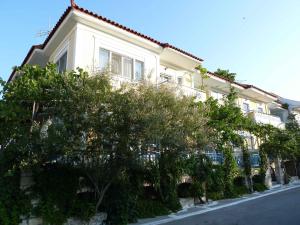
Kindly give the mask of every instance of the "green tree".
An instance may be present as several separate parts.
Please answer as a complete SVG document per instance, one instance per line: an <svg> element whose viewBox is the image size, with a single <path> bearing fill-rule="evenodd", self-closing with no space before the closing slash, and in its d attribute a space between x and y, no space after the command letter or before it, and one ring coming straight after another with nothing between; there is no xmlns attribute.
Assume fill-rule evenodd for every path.
<svg viewBox="0 0 300 225"><path fill-rule="evenodd" d="M232 73L228 70L225 70L218 68L217 71L216 71L213 73L231 82L234 82L236 77L236 73Z"/></svg>

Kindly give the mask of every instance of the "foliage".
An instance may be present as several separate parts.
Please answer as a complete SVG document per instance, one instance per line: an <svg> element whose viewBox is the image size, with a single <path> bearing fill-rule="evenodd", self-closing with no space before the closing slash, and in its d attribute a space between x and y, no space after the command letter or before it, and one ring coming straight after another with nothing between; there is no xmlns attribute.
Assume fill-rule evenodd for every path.
<svg viewBox="0 0 300 225"><path fill-rule="evenodd" d="M30 202L29 198L25 194L25 192L19 189L20 184L19 180L19 176L18 172L13 174L0 177L0 224L5 225L17 225L21 222L20 220L20 216L28 216L30 208Z"/></svg>
<svg viewBox="0 0 300 225"><path fill-rule="evenodd" d="M247 187L245 183L245 177L241 176L236 176L238 177L235 177L233 182L234 184L233 191L234 195L240 196L246 194L250 193L249 192L249 189Z"/></svg>
<svg viewBox="0 0 300 225"><path fill-rule="evenodd" d="M177 194L179 198L187 198L194 197L191 192L191 188L192 184L190 183L182 183L178 185L177 190Z"/></svg>
<svg viewBox="0 0 300 225"><path fill-rule="evenodd" d="M234 82L236 77L236 73L232 73L228 70L225 70L218 68L217 71L214 72L214 74L218 75L218 76L223 78L231 82Z"/></svg>
<svg viewBox="0 0 300 225"><path fill-rule="evenodd" d="M165 207L163 203L158 200L143 199L139 199L137 203L137 210L138 218L148 218L165 215L169 214L170 211Z"/></svg>
<svg viewBox="0 0 300 225"><path fill-rule="evenodd" d="M244 185L236 184L238 171L233 152L235 148L243 149L244 175L251 187L251 166L246 138L240 133L245 132L254 134L262 140L260 153L261 159L261 180L265 174L268 155L295 160L299 155L299 128L295 123L295 119L290 116L286 131L255 124L244 116L236 103L237 93L230 86L230 92L223 100L223 105L210 98L205 102L195 102L194 98L177 96L173 89L163 86L158 88L145 83L137 85L125 85L115 91L110 84L109 74L99 74L92 77L82 70L58 74L55 65L48 64L44 69L37 66L25 66L17 71L22 75L10 83L0 82L3 87L0 92L4 96L0 101L0 223L7 225L18 224L20 216L34 213L43 218L45 224L62 224L70 217L76 217L87 221L96 212L104 211L108 213L108 223L117 225L134 222L140 217L156 216L181 209L178 197L184 196L203 197L218 199L239 195L248 192ZM20 172L24 170L33 170L35 183L26 193L20 190ZM204 153L208 147L224 154L224 162L220 165L214 165ZM178 186L183 175L189 175L192 179L192 184ZM207 69L198 66L202 81L207 77ZM253 177L255 191L262 188L262 182ZM30 200L39 200L33 211L30 208ZM228 79L235 79L232 73Z"/></svg>
<svg viewBox="0 0 300 225"><path fill-rule="evenodd" d="M32 194L34 199L38 199L38 202L34 209L36 216L43 218L44 223L47 224L57 225L62 224L69 218L73 216L83 220L88 220L94 213L94 200L82 198L77 192L80 188L80 175L83 174L79 171L68 167L57 165L49 165L34 172L34 179L35 183L32 188Z"/></svg>
<svg viewBox="0 0 300 225"><path fill-rule="evenodd" d="M260 192L264 191L268 189L264 184L260 183L254 183L253 186L254 191Z"/></svg>

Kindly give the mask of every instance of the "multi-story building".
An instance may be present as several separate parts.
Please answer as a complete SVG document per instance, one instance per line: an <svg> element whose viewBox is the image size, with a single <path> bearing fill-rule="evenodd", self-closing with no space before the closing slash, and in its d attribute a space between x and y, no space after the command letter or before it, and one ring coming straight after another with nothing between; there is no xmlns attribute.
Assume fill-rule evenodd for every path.
<svg viewBox="0 0 300 225"><path fill-rule="evenodd" d="M22 64L36 64L44 66L49 62L53 62L57 64L59 73L68 70L74 70L78 67L82 68L92 74L94 74L105 69L110 69L112 76L112 84L116 87L120 87L122 83L131 82L138 82L142 80L146 80L151 83L158 86L166 82L176 85L179 94L191 96L195 96L197 100L204 101L210 96L222 103L224 97L232 86L238 93L239 97L237 102L244 113L252 117L256 122L271 124L280 128L284 127L283 119L275 115L271 115L270 110L276 108L280 109L280 105L276 102L278 96L251 85L242 84L237 82L231 82L212 73L208 73L206 79L202 79L195 67L202 64L202 59L172 45L161 42L78 6L71 0L71 5L63 14L54 28L46 39L43 44L32 46ZM254 136L248 135L249 142L248 144L254 166L258 166L258 145ZM220 155L209 152L208 153L213 159L220 160ZM14 79L18 75L14 70L9 79L9 81ZM239 162L241 157L240 152L236 152L237 161Z"/></svg>

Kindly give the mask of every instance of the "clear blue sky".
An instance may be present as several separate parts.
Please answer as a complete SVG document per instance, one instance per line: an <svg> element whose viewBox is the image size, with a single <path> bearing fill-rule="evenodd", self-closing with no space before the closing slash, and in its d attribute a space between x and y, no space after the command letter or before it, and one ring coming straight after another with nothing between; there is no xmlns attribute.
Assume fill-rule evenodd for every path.
<svg viewBox="0 0 300 225"><path fill-rule="evenodd" d="M204 66L213 72L218 68L228 69L238 74L237 80L252 84L285 97L300 100L300 0L209 0L131 0L127 1L121 0L76 0L77 4L150 36L163 42L167 42L192 53L205 60ZM1 10L0 17L1 32L0 41L0 77L7 79L13 66L21 63L31 45L42 43L43 39L34 36L39 30L48 28L48 23L54 25L69 4L69 0L25 0L21 1L1 0L0 5Z"/></svg>

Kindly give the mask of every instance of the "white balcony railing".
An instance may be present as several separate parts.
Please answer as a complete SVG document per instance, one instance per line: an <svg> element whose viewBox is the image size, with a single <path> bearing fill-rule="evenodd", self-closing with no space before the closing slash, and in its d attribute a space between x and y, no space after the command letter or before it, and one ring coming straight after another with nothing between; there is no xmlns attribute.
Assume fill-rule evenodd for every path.
<svg viewBox="0 0 300 225"><path fill-rule="evenodd" d="M181 95L192 97L195 97L197 101L205 101L206 99L206 93L198 89L194 88L181 85L178 85L178 89L177 93Z"/></svg>
<svg viewBox="0 0 300 225"><path fill-rule="evenodd" d="M120 75L111 75L111 84L114 88L119 89L124 84L135 84L139 82L135 80L133 80L131 79Z"/></svg>
<svg viewBox="0 0 300 225"><path fill-rule="evenodd" d="M284 122L282 121L280 117L273 115L271 115L259 112L251 111L253 112L249 112L250 117L252 117L256 122L260 123L273 125L275 127L280 128L284 128L285 126Z"/></svg>

